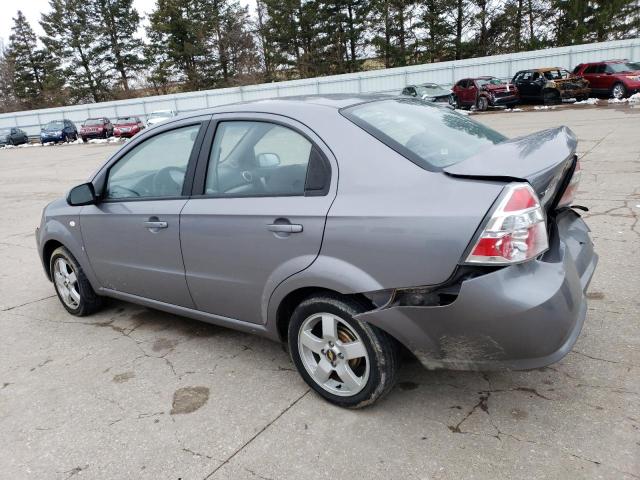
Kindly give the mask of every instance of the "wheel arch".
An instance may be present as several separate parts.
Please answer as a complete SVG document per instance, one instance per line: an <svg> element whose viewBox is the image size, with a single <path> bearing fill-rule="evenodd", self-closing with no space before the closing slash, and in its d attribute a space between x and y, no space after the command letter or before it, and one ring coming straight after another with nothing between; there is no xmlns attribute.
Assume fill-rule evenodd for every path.
<svg viewBox="0 0 640 480"><path fill-rule="evenodd" d="M287 294L278 304L275 315L275 325L278 337L281 342L286 343L288 336L288 328L291 316L296 307L309 297L325 294L335 295L355 300L362 304L368 310L375 308L375 305L363 294L359 293L345 294L328 288L312 286L308 286L295 289Z"/></svg>
<svg viewBox="0 0 640 480"><path fill-rule="evenodd" d="M56 239L48 239L44 244L42 250L42 260L46 275L49 280L52 281L51 271L50 266L51 257L53 253L57 248L66 246L64 244Z"/></svg>

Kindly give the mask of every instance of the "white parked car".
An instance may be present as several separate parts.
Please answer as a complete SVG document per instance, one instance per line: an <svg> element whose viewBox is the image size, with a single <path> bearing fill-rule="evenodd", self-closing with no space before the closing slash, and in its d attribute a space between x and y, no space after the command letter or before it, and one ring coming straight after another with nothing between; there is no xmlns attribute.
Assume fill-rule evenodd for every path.
<svg viewBox="0 0 640 480"><path fill-rule="evenodd" d="M159 110L151 113L147 120L147 126L149 127L156 124L164 121L176 116L177 112L170 110Z"/></svg>

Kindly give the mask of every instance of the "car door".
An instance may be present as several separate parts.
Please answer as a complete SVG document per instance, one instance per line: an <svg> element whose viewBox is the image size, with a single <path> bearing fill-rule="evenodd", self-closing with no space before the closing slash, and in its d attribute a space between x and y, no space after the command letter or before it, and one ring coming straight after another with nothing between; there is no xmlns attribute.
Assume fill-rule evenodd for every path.
<svg viewBox="0 0 640 480"><path fill-rule="evenodd" d="M337 180L330 175L337 167L330 151L312 131L293 120L275 115L255 114L250 116L227 114L214 116L211 150L202 149L194 184L194 192L181 214L181 241L188 285L197 308L205 312L246 322L261 323L270 295L279 283L310 265L320 251L326 216L335 193Z"/></svg>
<svg viewBox="0 0 640 480"><path fill-rule="evenodd" d="M532 87L531 83L532 77L532 72L520 72L514 77L513 82L516 87L521 98L528 98L532 96Z"/></svg>
<svg viewBox="0 0 640 480"><path fill-rule="evenodd" d="M465 93L468 82L465 78L462 80L458 81L454 87L454 93L456 96L460 105L464 105L465 103Z"/></svg>
<svg viewBox="0 0 640 480"><path fill-rule="evenodd" d="M103 288L191 308L193 304L187 287L180 247L179 214L187 201L198 152L210 117L199 117L169 124L131 143L97 176L101 200L98 204L83 207L80 221L84 244L93 269Z"/></svg>
<svg viewBox="0 0 640 480"><path fill-rule="evenodd" d="M584 78L588 80L592 89L596 91L597 93L601 93L604 88L602 78L604 70L604 64L591 64L586 67L583 73Z"/></svg>

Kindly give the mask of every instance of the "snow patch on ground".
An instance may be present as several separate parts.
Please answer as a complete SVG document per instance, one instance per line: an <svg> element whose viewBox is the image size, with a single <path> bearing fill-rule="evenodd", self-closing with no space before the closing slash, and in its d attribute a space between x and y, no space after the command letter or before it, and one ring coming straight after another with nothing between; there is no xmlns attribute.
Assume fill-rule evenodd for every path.
<svg viewBox="0 0 640 480"><path fill-rule="evenodd" d="M542 105L544 106L533 106L534 110L554 110L557 108L554 106Z"/></svg>
<svg viewBox="0 0 640 480"><path fill-rule="evenodd" d="M505 112L523 112L524 110L520 108L516 108L510 109L508 108L503 111Z"/></svg>
<svg viewBox="0 0 640 480"><path fill-rule="evenodd" d="M575 102L574 105L597 105L598 103L598 99L596 98L589 98L584 100Z"/></svg>
<svg viewBox="0 0 640 480"><path fill-rule="evenodd" d="M608 103L614 103L612 104L623 103L640 103L640 92L634 94L628 98L619 99L613 98L608 100Z"/></svg>
<svg viewBox="0 0 640 480"><path fill-rule="evenodd" d="M96 144L115 143L121 143L122 139L115 137L111 137L107 139L92 139L88 140L88 143ZM81 139L80 142L82 143Z"/></svg>
<svg viewBox="0 0 640 480"><path fill-rule="evenodd" d="M25 143L27 144L16 145L18 146L10 145L5 145L4 148L5 149L28 148L36 147L40 147L43 146L39 143Z"/></svg>
<svg viewBox="0 0 640 480"><path fill-rule="evenodd" d="M469 115L470 113L470 111L458 109L455 110L455 111L460 114L463 115Z"/></svg>

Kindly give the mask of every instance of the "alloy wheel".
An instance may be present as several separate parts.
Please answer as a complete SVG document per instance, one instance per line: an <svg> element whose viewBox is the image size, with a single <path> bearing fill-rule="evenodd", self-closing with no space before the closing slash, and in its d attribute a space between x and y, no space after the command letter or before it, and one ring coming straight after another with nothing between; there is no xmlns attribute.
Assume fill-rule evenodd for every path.
<svg viewBox="0 0 640 480"><path fill-rule="evenodd" d="M60 257L55 260L54 267L54 279L57 290L61 298L65 305L72 309L78 308L81 299L79 291L77 275L70 263L63 258Z"/></svg>
<svg viewBox="0 0 640 480"><path fill-rule="evenodd" d="M370 360L364 343L356 331L345 321L336 315L329 313L318 313L306 318L298 332L298 350L303 364L312 379L323 389L337 396L352 396L358 393L366 386L370 371Z"/></svg>
<svg viewBox="0 0 640 480"><path fill-rule="evenodd" d="M613 91L612 93L614 98L618 99L622 99L624 97L625 93L625 89L623 85L619 83L614 86Z"/></svg>

